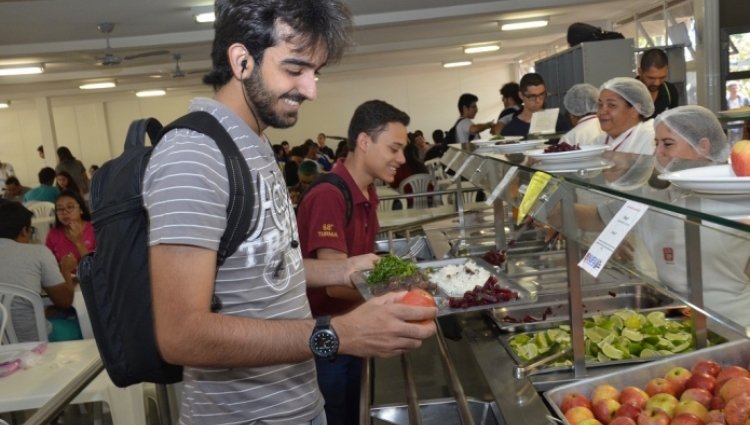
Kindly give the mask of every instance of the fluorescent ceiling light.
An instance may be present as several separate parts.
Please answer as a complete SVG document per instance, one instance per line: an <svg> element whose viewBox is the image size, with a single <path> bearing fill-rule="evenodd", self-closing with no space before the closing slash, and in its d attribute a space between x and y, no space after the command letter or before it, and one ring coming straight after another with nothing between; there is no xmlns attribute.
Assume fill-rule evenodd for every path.
<svg viewBox="0 0 750 425"><path fill-rule="evenodd" d="M150 97L161 96L166 94L165 90L143 90L145 91L140 91L136 92L136 96L139 97Z"/></svg>
<svg viewBox="0 0 750 425"><path fill-rule="evenodd" d="M98 89L111 88L116 87L116 83L114 82L101 82L97 83L92 83L80 85L79 88L82 89L86 90L93 89Z"/></svg>
<svg viewBox="0 0 750 425"><path fill-rule="evenodd" d="M0 102L0 109L9 108L10 104L10 101L5 101L7 102Z"/></svg>
<svg viewBox="0 0 750 425"><path fill-rule="evenodd" d="M500 47L497 45L485 45L487 46L482 46L470 47L464 48L464 53L469 54L488 52L499 50Z"/></svg>
<svg viewBox="0 0 750 425"><path fill-rule="evenodd" d="M457 67L468 66L472 64L472 61L462 61L458 62L455 62L443 63L443 67L446 68L452 68Z"/></svg>
<svg viewBox="0 0 750 425"><path fill-rule="evenodd" d="M35 64L33 65L27 65L8 67L0 67L0 76L7 76L24 75L39 74L43 72L44 68L42 64Z"/></svg>
<svg viewBox="0 0 750 425"><path fill-rule="evenodd" d="M542 17L542 19L519 21L514 22L510 21L499 22L502 31L507 31L525 29L544 27L548 25L548 19Z"/></svg>
<svg viewBox="0 0 750 425"><path fill-rule="evenodd" d="M195 21L199 23L206 23L215 21L215 14L213 5L196 7L191 8Z"/></svg>

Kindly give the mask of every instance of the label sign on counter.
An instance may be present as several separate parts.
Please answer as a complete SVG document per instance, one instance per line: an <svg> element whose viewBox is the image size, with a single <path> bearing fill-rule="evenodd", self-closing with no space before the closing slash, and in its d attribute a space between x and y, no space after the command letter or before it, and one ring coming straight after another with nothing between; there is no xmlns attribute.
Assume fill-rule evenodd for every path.
<svg viewBox="0 0 750 425"><path fill-rule="evenodd" d="M597 277L614 252L629 232L645 213L648 209L647 205L632 201L627 201L596 239L578 266L594 277Z"/></svg>
<svg viewBox="0 0 750 425"><path fill-rule="evenodd" d="M491 206L495 200L500 194L508 185L511 180L515 177L518 171L518 166L512 166L505 175L504 177L490 195L486 201L487 205Z"/></svg>
<svg viewBox="0 0 750 425"><path fill-rule="evenodd" d="M551 175L540 171L534 173L526 191L518 208L519 211L517 216L516 225L519 225L524 222L526 216L530 211L533 205L539 197L551 178Z"/></svg>

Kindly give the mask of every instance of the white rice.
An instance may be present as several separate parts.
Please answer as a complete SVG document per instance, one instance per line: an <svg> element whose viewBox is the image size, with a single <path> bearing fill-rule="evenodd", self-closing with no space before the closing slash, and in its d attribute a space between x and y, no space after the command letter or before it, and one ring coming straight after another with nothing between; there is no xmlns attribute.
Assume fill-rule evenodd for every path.
<svg viewBox="0 0 750 425"><path fill-rule="evenodd" d="M445 292L450 296L462 296L465 292L474 289L476 285L483 286L490 276L490 272L483 268L478 267L473 260L469 260L465 264L459 265L450 265L442 268L430 275L429 279L440 287ZM465 272L467 268L473 272L473 274Z"/></svg>

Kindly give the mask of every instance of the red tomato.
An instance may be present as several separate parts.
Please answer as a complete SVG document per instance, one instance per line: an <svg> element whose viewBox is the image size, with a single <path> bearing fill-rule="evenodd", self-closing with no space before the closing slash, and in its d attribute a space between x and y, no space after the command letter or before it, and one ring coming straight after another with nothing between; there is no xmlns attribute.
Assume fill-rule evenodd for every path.
<svg viewBox="0 0 750 425"><path fill-rule="evenodd" d="M436 307L436 303L432 295L425 291L421 289L412 289L402 298L400 302L404 304L417 306L428 307ZM409 321L412 323L417 323L426 324L431 322L431 319L426 319L421 321Z"/></svg>

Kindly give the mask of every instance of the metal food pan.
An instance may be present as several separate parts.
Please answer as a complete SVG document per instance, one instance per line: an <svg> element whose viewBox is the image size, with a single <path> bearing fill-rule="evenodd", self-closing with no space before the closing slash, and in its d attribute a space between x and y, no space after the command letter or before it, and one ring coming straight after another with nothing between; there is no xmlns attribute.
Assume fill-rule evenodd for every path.
<svg viewBox="0 0 750 425"><path fill-rule="evenodd" d="M560 322L538 322L531 325L529 330L521 333L507 334L499 336L498 339L502 345L516 363L520 365L524 363L517 355L510 344L510 340L514 337L523 333L535 333L560 326ZM598 362L586 363L586 368L598 368L612 366L639 365L639 364L648 363L665 358L665 356L642 357L633 357L629 359L613 360L605 362ZM548 374L560 372L567 372L572 370L572 366L548 366L537 370L534 374ZM685 316L681 314L681 309L674 308L664 311L667 316L667 320L680 322L688 320ZM677 356L674 354L667 357ZM727 340L722 340L722 344ZM714 334L709 331L709 334ZM713 335L720 338L718 335Z"/></svg>
<svg viewBox="0 0 750 425"><path fill-rule="evenodd" d="M714 361L725 367L732 365L747 367L750 356L750 340L741 339L690 353L678 354L644 364L627 368L623 370L561 386L544 393L544 397L552 408L554 412L566 425L570 425L564 416L559 407L565 395L572 392L578 392L588 396L592 393L595 388L606 383L621 389L627 386L635 386L643 389L650 379L657 377L662 377L671 369L675 367L683 367L689 370L697 361L706 359Z"/></svg>
<svg viewBox="0 0 750 425"><path fill-rule="evenodd" d="M485 269L498 280L497 284L510 289L518 293L519 299L513 300L506 302L469 307L464 309L452 308L448 307L448 295L440 286L440 282L435 282L438 286L438 291L434 297L439 307L439 311L438 316L495 308L499 306L522 306L531 304L537 302L537 294L532 288L531 290L521 285L514 280L510 279L503 273L484 260L477 258L452 258L440 260L422 262L415 264L421 269L439 269L446 266L453 265L461 265L465 264L469 261L474 261L478 267ZM353 275L352 280L359 291L365 299L371 299L372 295L366 282L369 275L369 271L364 271Z"/></svg>
<svg viewBox="0 0 750 425"><path fill-rule="evenodd" d="M641 282L642 283L628 283L616 285L588 286L582 289L582 301L584 309L584 317L590 317L595 314L610 314L621 309L629 309L641 312L648 311L669 309L683 307L673 297L661 289ZM559 325L569 320L568 292L539 295L537 303L532 306L515 307L503 306L493 310L491 316L496 325L504 332L527 332L539 330L545 328L539 324L550 323L546 328ZM512 317L520 320L527 316L532 316L540 319L547 312L545 321L529 323L511 323L503 320L507 317Z"/></svg>

